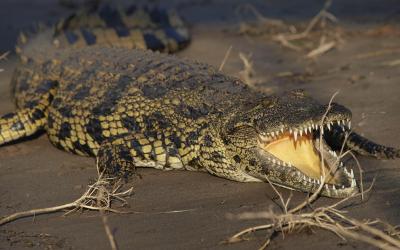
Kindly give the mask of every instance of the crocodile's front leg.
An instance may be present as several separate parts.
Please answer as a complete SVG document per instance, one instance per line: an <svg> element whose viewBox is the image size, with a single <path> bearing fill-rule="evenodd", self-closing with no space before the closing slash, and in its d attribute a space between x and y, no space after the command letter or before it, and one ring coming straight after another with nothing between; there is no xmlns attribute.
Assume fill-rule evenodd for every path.
<svg viewBox="0 0 400 250"><path fill-rule="evenodd" d="M29 101L28 101L21 107L17 111L6 114L0 117L0 145L2 145L12 141L32 135L38 131L45 129L47 122L47 110L57 90L57 83L54 81L44 81L30 91Z"/></svg>
<svg viewBox="0 0 400 250"><path fill-rule="evenodd" d="M179 154L178 149L174 143L161 132L149 137L142 133L130 134L124 134L110 138L101 144L96 158L100 174L103 172L108 176L112 176L127 177L133 174L135 167L150 167L163 170L182 169L183 165L182 157Z"/></svg>
<svg viewBox="0 0 400 250"><path fill-rule="evenodd" d="M346 140L346 133L350 132L344 132L339 126L335 125L332 130L324 132L324 137L328 144L332 146L335 150L340 150L342 146L345 139L345 149L348 149L362 155L373 157L380 159L395 158L400 158L400 150L395 148L381 145L369 140L366 138L354 132L349 133Z"/></svg>

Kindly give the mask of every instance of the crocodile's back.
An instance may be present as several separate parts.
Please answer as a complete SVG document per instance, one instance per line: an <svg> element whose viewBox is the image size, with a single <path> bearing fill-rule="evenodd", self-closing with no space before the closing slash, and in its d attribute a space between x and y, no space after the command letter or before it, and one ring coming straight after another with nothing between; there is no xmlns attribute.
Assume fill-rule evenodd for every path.
<svg viewBox="0 0 400 250"><path fill-rule="evenodd" d="M16 85L15 92L17 103L20 109L31 107L39 94L47 89L57 86L49 108L46 129L52 142L65 150L84 155L95 155L102 142L108 138L129 133L156 134L160 131L174 133L181 129L187 132L194 130L211 121L211 117L231 107L238 101L237 92L241 92L241 98L245 98L250 91L240 81L222 74L212 67L205 64L180 59L176 57L139 49L129 50L122 48L112 48L93 46L84 48L57 50L44 52L36 49L36 58L29 60L18 68L14 80Z"/></svg>

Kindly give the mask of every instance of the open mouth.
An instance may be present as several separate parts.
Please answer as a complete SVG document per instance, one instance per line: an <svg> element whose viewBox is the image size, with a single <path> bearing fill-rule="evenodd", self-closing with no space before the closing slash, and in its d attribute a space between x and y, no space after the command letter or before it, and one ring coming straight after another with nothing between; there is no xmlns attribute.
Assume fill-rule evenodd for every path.
<svg viewBox="0 0 400 250"><path fill-rule="evenodd" d="M324 130L339 129L345 131L349 131L351 125L350 120L342 120L326 121L322 128L318 125L312 122L307 123L307 125L299 128L282 129L267 133L259 134L259 147L266 153L268 162L271 164L290 169L294 174L292 187L286 183L276 183L287 187L296 189L311 190L315 190L320 186L322 177L325 175L324 188L323 192L327 193L331 196L340 196L344 192L352 192L357 189L353 169L348 170L335 151L332 150L323 139Z"/></svg>

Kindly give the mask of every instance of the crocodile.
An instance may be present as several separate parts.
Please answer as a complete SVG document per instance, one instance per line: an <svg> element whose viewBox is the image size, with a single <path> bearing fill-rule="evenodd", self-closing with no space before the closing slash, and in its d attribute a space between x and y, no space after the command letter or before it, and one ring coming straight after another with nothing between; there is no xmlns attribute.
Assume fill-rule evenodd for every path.
<svg viewBox="0 0 400 250"><path fill-rule="evenodd" d="M351 164L338 156L338 152L349 149L364 155L380 158L400 158L400 150L374 143L351 130L351 111L338 103L321 104L302 90L292 90L280 95L267 95L255 90L236 78L225 74L207 64L132 46L110 46L106 43L87 45L77 45L69 40L67 33L76 30L81 32L80 41L86 41L85 34L78 25L68 21L54 30L46 30L30 37L29 43L23 36L17 50L22 60L14 73L12 81L17 110L0 117L0 146L45 131L51 143L60 149L79 155L95 157L99 171L113 177L127 178L135 172L135 167L149 167L164 170L206 171L216 176L239 182L270 182L286 188L307 192L316 192L322 184L321 195L336 198L347 197L359 191ZM101 31L92 32L89 26L86 31L99 35ZM109 26L116 31L121 26ZM153 43L145 43L150 50Z"/></svg>

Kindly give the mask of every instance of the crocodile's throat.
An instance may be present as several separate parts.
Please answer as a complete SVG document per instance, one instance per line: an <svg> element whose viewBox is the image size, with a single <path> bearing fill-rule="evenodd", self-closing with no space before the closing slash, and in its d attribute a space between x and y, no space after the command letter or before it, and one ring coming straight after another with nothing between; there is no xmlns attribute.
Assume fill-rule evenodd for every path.
<svg viewBox="0 0 400 250"><path fill-rule="evenodd" d="M304 135L300 136L295 139L292 134L286 133L268 143L263 143L262 148L283 162L287 163L288 165L296 168L311 178L318 180L325 174L327 176L326 181L327 183L338 184L338 180L335 180L332 169L330 168L328 163L324 159L324 164L322 164L322 160L320 152L316 144L312 134Z"/></svg>

